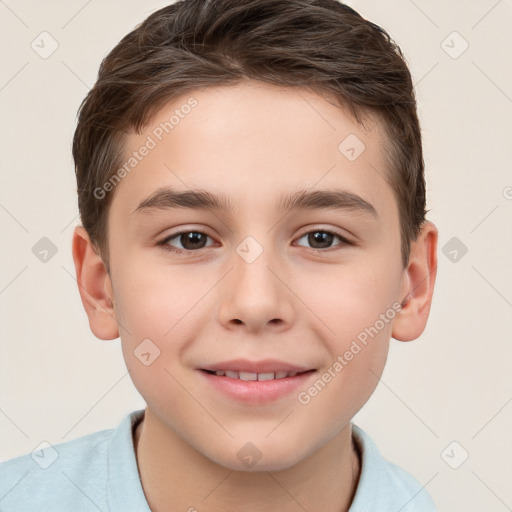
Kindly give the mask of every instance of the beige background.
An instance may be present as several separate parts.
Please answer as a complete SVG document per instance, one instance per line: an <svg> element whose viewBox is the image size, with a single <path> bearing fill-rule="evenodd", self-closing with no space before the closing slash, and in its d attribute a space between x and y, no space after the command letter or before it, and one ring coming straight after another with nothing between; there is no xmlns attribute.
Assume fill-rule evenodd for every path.
<svg viewBox="0 0 512 512"><path fill-rule="evenodd" d="M354 420L372 436L385 457L409 470L430 491L440 511L499 512L512 508L512 369L512 158L512 1L480 0L460 2L396 0L389 1L353 0L349 3L365 17L385 28L403 49L416 84L427 171L429 218L439 227L439 269L431 316L426 330L419 340L407 344L392 340L389 361L377 391ZM124 415L145 405L129 379L121 354L119 340L103 342L92 336L78 293L71 254L71 236L78 219L74 172L70 148L78 106L95 80L100 61L124 35L166 1L0 1L0 42L3 60L0 72L1 146L0 218L2 238L0 257L0 461L32 451L43 440L55 444L118 425ZM44 60L30 45L45 30L59 44L55 52ZM49 238L58 252L42 263L31 250L43 236ZM457 469L450 468L460 463L466 451L470 457ZM51 49L50 36L46 36L45 49Z"/></svg>

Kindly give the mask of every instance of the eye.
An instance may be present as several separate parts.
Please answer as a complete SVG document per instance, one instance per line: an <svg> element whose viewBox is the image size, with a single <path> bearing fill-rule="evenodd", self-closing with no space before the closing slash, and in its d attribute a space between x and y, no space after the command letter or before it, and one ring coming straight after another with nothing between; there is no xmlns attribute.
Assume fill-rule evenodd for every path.
<svg viewBox="0 0 512 512"><path fill-rule="evenodd" d="M298 239L299 240L306 238L308 243L312 244L312 249L317 251L326 252L321 249L330 249L332 243L335 238L337 238L342 241L334 246L355 245L355 243L349 240L340 234L333 232L325 230L313 230L305 234Z"/></svg>
<svg viewBox="0 0 512 512"><path fill-rule="evenodd" d="M189 231L181 231L167 237L158 243L163 249L178 253L191 252L197 249L201 249L205 247L206 238L211 238L206 233L199 231L191 230ZM181 245L181 248L176 248L169 243L174 239L178 239L178 241Z"/></svg>
<svg viewBox="0 0 512 512"><path fill-rule="evenodd" d="M166 250L178 253L194 252L196 250L205 248L207 239L212 237L203 232L194 230L185 230L170 235L165 238L156 244ZM307 232L298 239L299 240L306 238L308 243L312 244L312 249L321 252L327 252L323 249L330 249L334 239L338 238L342 242L334 245L336 246L351 245L356 245L340 234L325 230L315 230ZM177 248L170 243L176 238L181 247Z"/></svg>

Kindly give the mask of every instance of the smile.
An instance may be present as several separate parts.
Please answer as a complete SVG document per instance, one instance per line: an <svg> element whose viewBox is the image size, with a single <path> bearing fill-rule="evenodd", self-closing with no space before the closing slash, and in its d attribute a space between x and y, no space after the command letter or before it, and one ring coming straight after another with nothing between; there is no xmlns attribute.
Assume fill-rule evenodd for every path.
<svg viewBox="0 0 512 512"><path fill-rule="evenodd" d="M245 381L263 381L276 380L285 378L294 377L299 374L306 373L315 370L309 370L306 372L289 372L283 371L259 373L238 371L230 370L219 370L215 371L207 370L203 370L210 374L218 376L225 376L232 379L237 379Z"/></svg>
<svg viewBox="0 0 512 512"><path fill-rule="evenodd" d="M222 400L242 404L253 405L262 405L280 400L290 399L307 386L318 370L313 369L304 371L289 371L279 370L272 372L268 371L262 372L253 372L230 370L211 370L201 369L197 372L202 377L205 387L205 393L212 394Z"/></svg>

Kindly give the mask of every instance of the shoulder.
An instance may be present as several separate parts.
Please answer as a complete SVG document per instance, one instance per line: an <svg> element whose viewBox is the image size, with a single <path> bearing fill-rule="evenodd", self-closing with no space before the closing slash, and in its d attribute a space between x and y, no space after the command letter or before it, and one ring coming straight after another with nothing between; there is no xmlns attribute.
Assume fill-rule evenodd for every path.
<svg viewBox="0 0 512 512"><path fill-rule="evenodd" d="M66 504L76 504L81 502L79 495L83 492L88 495L93 494L101 503L105 491L97 483L106 481L106 460L107 445L114 429L109 429L84 436L75 440L53 445L47 443L41 449L0 463L0 512L31 510L35 503L51 506L48 510Z"/></svg>
<svg viewBox="0 0 512 512"><path fill-rule="evenodd" d="M386 512L390 510L400 510L404 512L436 512L435 506L426 489L407 471L382 457L377 447L369 435L356 425L352 424L353 438L361 456L361 473L355 496L349 512Z"/></svg>
<svg viewBox="0 0 512 512"><path fill-rule="evenodd" d="M38 450L0 463L0 512L31 512L36 509L56 512L73 510L77 512L104 510L109 510L114 500L122 493L123 482L138 483L135 457L133 449L132 432L133 425L140 418L143 411L134 411L126 416L117 429L108 429L90 434L67 442L51 445L47 444ZM112 477L111 465L116 467L116 479Z"/></svg>

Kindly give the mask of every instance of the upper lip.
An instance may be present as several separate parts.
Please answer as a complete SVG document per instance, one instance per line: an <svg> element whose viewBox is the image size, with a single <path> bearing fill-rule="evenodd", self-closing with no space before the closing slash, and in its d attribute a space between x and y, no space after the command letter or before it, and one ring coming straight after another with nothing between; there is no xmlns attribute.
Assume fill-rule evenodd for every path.
<svg viewBox="0 0 512 512"><path fill-rule="evenodd" d="M282 371L299 373L305 371L312 370L312 368L294 365L283 361L268 359L257 361L252 361L245 359L236 359L207 365L201 369L212 371L225 370L254 373L266 373Z"/></svg>

